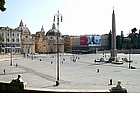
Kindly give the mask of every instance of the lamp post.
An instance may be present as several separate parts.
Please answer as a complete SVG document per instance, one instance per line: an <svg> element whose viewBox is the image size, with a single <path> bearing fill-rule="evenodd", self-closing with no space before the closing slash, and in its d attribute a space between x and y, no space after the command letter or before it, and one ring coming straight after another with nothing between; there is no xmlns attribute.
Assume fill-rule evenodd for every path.
<svg viewBox="0 0 140 140"><path fill-rule="evenodd" d="M12 31L10 31L11 44L11 53L10 62L10 66L12 66L12 40L11 35Z"/></svg>
<svg viewBox="0 0 140 140"><path fill-rule="evenodd" d="M62 14L59 13L59 9L57 13L57 14L54 15L54 23L55 21L55 17L57 17L57 31L58 29L57 38L57 69L56 67L57 73L56 82L56 86L60 85L59 84L59 79L60 81L59 74L59 44L58 46L59 40L59 35L60 37L59 28L59 19L61 16L61 23L62 21L62 17L63 19Z"/></svg>
<svg viewBox="0 0 140 140"><path fill-rule="evenodd" d="M131 62L133 61L131 59L132 47L129 51L129 68L131 68Z"/></svg>
<svg viewBox="0 0 140 140"><path fill-rule="evenodd" d="M10 60L10 66L12 66L12 44L11 46L11 60L10 58L11 62Z"/></svg>

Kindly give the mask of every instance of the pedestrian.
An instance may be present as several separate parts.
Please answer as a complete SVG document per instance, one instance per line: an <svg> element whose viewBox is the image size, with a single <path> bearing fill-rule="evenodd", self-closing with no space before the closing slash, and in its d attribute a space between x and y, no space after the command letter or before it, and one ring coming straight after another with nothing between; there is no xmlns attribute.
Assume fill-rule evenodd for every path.
<svg viewBox="0 0 140 140"><path fill-rule="evenodd" d="M112 79L110 79L110 81L109 85L112 85L113 81L112 83Z"/></svg>
<svg viewBox="0 0 140 140"><path fill-rule="evenodd" d="M99 73L99 69L97 69L97 73Z"/></svg>
<svg viewBox="0 0 140 140"><path fill-rule="evenodd" d="M6 70L4 68L3 72L5 76L6 73Z"/></svg>

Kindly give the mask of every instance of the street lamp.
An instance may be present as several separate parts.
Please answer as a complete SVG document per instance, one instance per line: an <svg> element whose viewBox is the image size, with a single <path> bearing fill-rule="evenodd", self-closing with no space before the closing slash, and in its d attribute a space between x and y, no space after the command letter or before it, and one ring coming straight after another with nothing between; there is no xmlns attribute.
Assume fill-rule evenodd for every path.
<svg viewBox="0 0 140 140"><path fill-rule="evenodd" d="M12 31L10 31L11 44L11 53L10 62L10 66L12 66L12 38L11 37Z"/></svg>
<svg viewBox="0 0 140 140"><path fill-rule="evenodd" d="M12 66L12 44L11 47L11 57L10 66Z"/></svg>
<svg viewBox="0 0 140 140"><path fill-rule="evenodd" d="M129 44L130 48L129 53L129 68L131 68L131 55L130 57L132 46L131 48L131 44L130 44ZM129 43L131 42L131 38L129 41Z"/></svg>
<svg viewBox="0 0 140 140"><path fill-rule="evenodd" d="M62 21L62 17L63 19L62 14L59 13L59 9L58 12L58 13L54 15L54 23L55 21L55 15L57 18L57 31L58 29L57 38L57 70L56 68L57 71L56 84L57 87L59 84L59 44L58 46L60 33L59 30L59 19L61 16L61 23Z"/></svg>

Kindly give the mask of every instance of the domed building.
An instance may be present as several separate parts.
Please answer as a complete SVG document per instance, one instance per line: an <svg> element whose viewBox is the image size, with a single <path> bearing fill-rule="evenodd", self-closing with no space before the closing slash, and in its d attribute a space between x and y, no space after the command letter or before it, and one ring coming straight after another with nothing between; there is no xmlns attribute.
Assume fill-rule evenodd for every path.
<svg viewBox="0 0 140 140"><path fill-rule="evenodd" d="M30 31L26 25L24 27L23 21L22 23L22 19L19 25L20 26L15 29L16 30L21 32L21 53L28 54L36 53L35 52L35 41L32 36Z"/></svg>
<svg viewBox="0 0 140 140"><path fill-rule="evenodd" d="M50 53L56 53L57 51L57 45L60 53L61 51L63 54L64 50L64 40L60 31L56 29L55 25L53 22L52 29L49 30L46 34L48 44L47 47L47 52ZM57 39L58 36L58 41Z"/></svg>

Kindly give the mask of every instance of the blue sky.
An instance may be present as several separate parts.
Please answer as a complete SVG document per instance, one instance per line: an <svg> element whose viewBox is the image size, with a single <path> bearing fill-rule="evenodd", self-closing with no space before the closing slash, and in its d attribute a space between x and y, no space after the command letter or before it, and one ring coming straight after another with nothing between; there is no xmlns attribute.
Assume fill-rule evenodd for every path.
<svg viewBox="0 0 140 140"><path fill-rule="evenodd" d="M42 25L44 26L45 32L52 28L53 19L54 13L55 15L59 9L60 12L63 16L63 21L60 25L60 31L64 34L74 35L93 34L103 34L108 33L111 29L112 16L113 6L114 6L116 18L116 24L117 34L120 34L123 30L125 35L128 34L131 29L135 27L139 29L140 29L140 25L139 14L140 13L139 4L138 0L129 1L127 0L97 0L84 0L86 1L80 0L6 0L6 6L7 10L4 12L0 12L0 26L8 26L14 28L18 27L19 24L21 19L23 20L24 24L26 24L29 29L30 29L31 33L35 33L41 29Z"/></svg>

